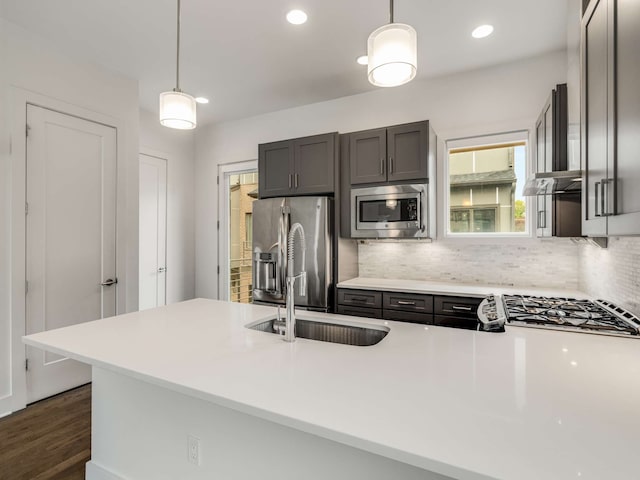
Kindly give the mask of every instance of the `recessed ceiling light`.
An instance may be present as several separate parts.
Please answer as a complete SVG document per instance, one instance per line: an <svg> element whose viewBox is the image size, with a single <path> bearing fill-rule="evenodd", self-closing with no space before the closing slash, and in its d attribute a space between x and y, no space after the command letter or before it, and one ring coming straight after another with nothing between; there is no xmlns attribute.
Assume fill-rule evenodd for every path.
<svg viewBox="0 0 640 480"><path fill-rule="evenodd" d="M287 13L286 18L288 22L295 25L299 25L304 24L307 20L307 15L304 11L300 10L292 10Z"/></svg>
<svg viewBox="0 0 640 480"><path fill-rule="evenodd" d="M484 38L490 35L491 35L495 28L491 25L481 25L474 29L472 33L472 36L477 39Z"/></svg>
<svg viewBox="0 0 640 480"><path fill-rule="evenodd" d="M368 56L366 55L361 55L363 56L359 56L356 60L358 64L363 65L368 65Z"/></svg>
<svg viewBox="0 0 640 480"><path fill-rule="evenodd" d="M197 103L202 104L207 104L209 103L209 99L204 97L196 97L195 100Z"/></svg>

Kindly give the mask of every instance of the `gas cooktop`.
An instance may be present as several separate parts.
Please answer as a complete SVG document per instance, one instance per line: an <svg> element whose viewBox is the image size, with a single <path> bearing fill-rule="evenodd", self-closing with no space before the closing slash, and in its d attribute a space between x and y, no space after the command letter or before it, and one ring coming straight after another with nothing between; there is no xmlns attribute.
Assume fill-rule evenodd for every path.
<svg viewBox="0 0 640 480"><path fill-rule="evenodd" d="M556 297L550 297L523 295L495 295L487 298L480 304L478 311L478 317L481 329L488 331L503 331L504 325L539 328L631 337L640 337L640 319L626 310L606 301Z"/></svg>

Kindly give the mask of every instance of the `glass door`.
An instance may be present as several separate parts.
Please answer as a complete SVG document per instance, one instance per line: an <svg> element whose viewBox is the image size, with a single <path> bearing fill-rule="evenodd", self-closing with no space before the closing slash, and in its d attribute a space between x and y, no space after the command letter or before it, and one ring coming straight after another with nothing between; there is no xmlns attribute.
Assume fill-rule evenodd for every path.
<svg viewBox="0 0 640 480"><path fill-rule="evenodd" d="M258 180L257 161L220 166L220 233L219 264L220 298L226 300L242 303L252 303L252 205L258 196Z"/></svg>

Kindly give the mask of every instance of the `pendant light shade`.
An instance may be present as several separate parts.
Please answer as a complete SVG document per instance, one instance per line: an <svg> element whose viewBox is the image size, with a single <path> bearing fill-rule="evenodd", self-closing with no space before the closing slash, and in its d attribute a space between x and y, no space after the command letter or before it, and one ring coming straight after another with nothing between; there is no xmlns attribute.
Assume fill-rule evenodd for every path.
<svg viewBox="0 0 640 480"><path fill-rule="evenodd" d="M192 129L196 127L196 101L192 96L182 92L176 91L168 91L160 94L160 123L164 126L176 129Z"/></svg>
<svg viewBox="0 0 640 480"><path fill-rule="evenodd" d="M399 86L409 82L416 76L417 68L417 34L414 28L409 25L394 22L393 0L390 0L390 23L380 27L370 34L368 41L368 80L374 85L382 87L390 87Z"/></svg>
<svg viewBox="0 0 640 480"><path fill-rule="evenodd" d="M180 47L180 24L181 0L177 0L177 14L176 18L177 22L176 69L176 87L171 91L167 91L160 94L159 101L159 118L162 125L170 128L186 130L195 128L197 123L196 120L196 101L192 96L181 91L179 87Z"/></svg>

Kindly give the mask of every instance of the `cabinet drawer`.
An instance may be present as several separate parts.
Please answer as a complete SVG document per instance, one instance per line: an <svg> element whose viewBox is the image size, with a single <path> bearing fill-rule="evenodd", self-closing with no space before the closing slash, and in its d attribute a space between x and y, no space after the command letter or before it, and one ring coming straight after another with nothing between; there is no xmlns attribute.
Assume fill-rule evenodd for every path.
<svg viewBox="0 0 640 480"><path fill-rule="evenodd" d="M358 290L338 289L338 304L343 305L356 306L372 308L381 308L382 304L382 296L381 292L362 290Z"/></svg>
<svg viewBox="0 0 640 480"><path fill-rule="evenodd" d="M477 319L463 318L455 316L439 315L434 315L434 319L433 324L439 326L458 328L473 330L477 330L478 324Z"/></svg>
<svg viewBox="0 0 640 480"><path fill-rule="evenodd" d="M433 315L429 313L412 312L397 310L383 310L382 318L389 320L423 324L433 324Z"/></svg>
<svg viewBox="0 0 640 480"><path fill-rule="evenodd" d="M346 315L362 317L374 318L378 319L382 318L382 309L371 308L355 307L350 306L338 305L337 313L339 314Z"/></svg>
<svg viewBox="0 0 640 480"><path fill-rule="evenodd" d="M398 310L410 312L431 313L433 312L433 296L429 295L409 294L390 292L384 292L383 297L383 308L385 309Z"/></svg>
<svg viewBox="0 0 640 480"><path fill-rule="evenodd" d="M436 296L434 299L434 313L437 315L444 315L475 319L477 318L477 309L483 298L464 297L444 296Z"/></svg>

